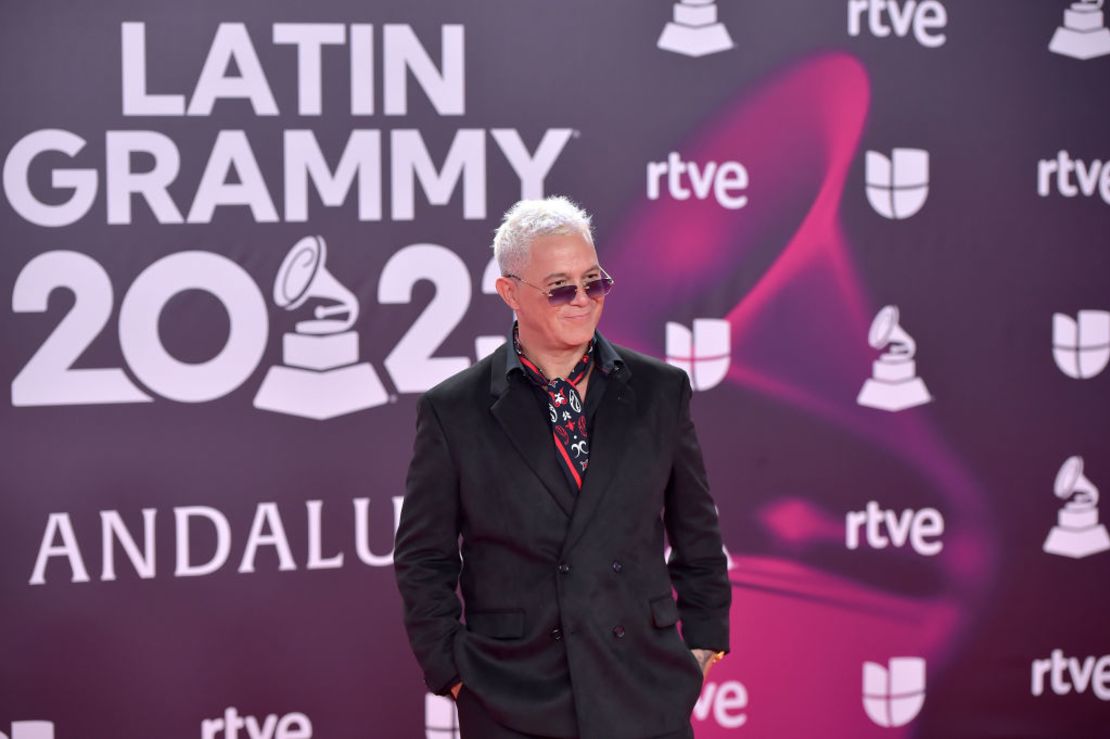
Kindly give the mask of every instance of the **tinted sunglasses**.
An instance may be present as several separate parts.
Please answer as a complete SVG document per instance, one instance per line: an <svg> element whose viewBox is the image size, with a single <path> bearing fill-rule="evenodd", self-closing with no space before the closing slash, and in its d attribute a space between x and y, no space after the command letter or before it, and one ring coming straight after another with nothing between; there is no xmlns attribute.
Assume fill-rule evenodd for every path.
<svg viewBox="0 0 1110 739"><path fill-rule="evenodd" d="M579 283L572 283L553 288L548 290L532 284L513 274L506 274L505 277L517 280L545 294L551 306L560 306L568 304L575 299L579 287ZM601 275L581 285L582 290L588 298L596 300L606 296L612 288L615 281L602 269Z"/></svg>

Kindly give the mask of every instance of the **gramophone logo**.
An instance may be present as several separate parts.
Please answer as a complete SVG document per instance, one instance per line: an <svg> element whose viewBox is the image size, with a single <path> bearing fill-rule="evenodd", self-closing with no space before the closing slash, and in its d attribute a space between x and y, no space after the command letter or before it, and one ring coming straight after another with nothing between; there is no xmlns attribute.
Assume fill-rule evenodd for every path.
<svg viewBox="0 0 1110 739"><path fill-rule="evenodd" d="M12 723L11 730L10 739L54 739L54 726L52 722L46 721L17 721ZM0 731L0 739L9 739L9 736Z"/></svg>
<svg viewBox="0 0 1110 739"><path fill-rule="evenodd" d="M929 180L929 154L926 150L907 148L894 148L890 158L878 152L867 150L865 160L865 177L867 198L874 210L885 218L896 220L909 218L921 210L927 200Z"/></svg>
<svg viewBox="0 0 1110 739"><path fill-rule="evenodd" d="M718 385L727 374L730 366L730 342L731 326L727 320L698 318L694 319L692 331L684 326L674 322L667 322L665 328L666 362L681 369L689 375L692 387L696 391L707 390Z"/></svg>
<svg viewBox="0 0 1110 739"><path fill-rule="evenodd" d="M425 711L426 739L460 739L459 725L456 705L453 699L428 693L425 696Z"/></svg>
<svg viewBox="0 0 1110 739"><path fill-rule="evenodd" d="M712 0L682 0L673 6L673 20L667 23L657 43L659 49L694 57L698 57L731 49L734 45L727 29L718 19L716 6Z"/></svg>
<svg viewBox="0 0 1110 739"><path fill-rule="evenodd" d="M1098 490L1083 474L1083 459L1077 455L1066 460L1058 472L1054 486L1055 497L1067 502L1058 512L1058 523L1050 532L1043 545L1043 552L1079 559L1110 549L1110 537L1105 526L1099 522L1098 504L1099 500Z"/></svg>
<svg viewBox="0 0 1110 739"><path fill-rule="evenodd" d="M876 724L883 727L899 727L907 724L917 716L925 701L925 683L926 661L919 657L894 657L889 660L889 666L867 661L863 666L863 706L869 718Z"/></svg>
<svg viewBox="0 0 1110 739"><path fill-rule="evenodd" d="M873 375L865 382L856 400L859 405L893 412L930 402L932 399L924 383L916 374L915 354L916 344L912 337L903 330L899 323L899 309L895 306L885 306L876 316L870 328L868 339L870 346L877 350L886 350L873 364Z"/></svg>
<svg viewBox="0 0 1110 739"><path fill-rule="evenodd" d="M1103 10L1104 0L1083 0L1073 3L1064 12L1064 24L1058 27L1050 42L1049 48L1051 52L1078 59L1084 60L1110 54L1110 29L1106 28Z"/></svg>
<svg viewBox="0 0 1110 739"><path fill-rule="evenodd" d="M359 307L356 297L326 270L326 244L321 236L308 236L297 242L283 261L275 280L273 298L276 305L290 311L299 310L312 298L331 303L315 305L310 319L296 322L294 332L283 334L283 364L270 368L254 400L255 408L309 418L322 420L384 404L388 396L377 374L368 362L359 363L359 336L351 329L358 317Z"/></svg>
<svg viewBox="0 0 1110 739"><path fill-rule="evenodd" d="M1110 360L1110 312L1099 310L1080 310L1076 319L1061 313L1053 314L1053 356L1057 366L1064 374L1076 379L1090 379L1101 373Z"/></svg>

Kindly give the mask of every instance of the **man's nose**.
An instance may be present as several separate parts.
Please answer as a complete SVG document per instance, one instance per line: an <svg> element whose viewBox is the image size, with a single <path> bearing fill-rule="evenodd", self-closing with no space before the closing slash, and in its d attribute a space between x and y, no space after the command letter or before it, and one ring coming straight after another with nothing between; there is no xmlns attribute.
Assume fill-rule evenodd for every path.
<svg viewBox="0 0 1110 739"><path fill-rule="evenodd" d="M591 299L587 296L584 285L577 284L574 298L571 302L571 304L579 307L588 305Z"/></svg>

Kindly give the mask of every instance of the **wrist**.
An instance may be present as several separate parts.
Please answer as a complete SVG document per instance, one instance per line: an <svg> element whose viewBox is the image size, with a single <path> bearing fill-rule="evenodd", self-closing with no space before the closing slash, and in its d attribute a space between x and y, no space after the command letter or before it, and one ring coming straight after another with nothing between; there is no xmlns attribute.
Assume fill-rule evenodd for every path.
<svg viewBox="0 0 1110 739"><path fill-rule="evenodd" d="M691 650L699 664L705 670L707 670L722 659L727 652L698 648Z"/></svg>

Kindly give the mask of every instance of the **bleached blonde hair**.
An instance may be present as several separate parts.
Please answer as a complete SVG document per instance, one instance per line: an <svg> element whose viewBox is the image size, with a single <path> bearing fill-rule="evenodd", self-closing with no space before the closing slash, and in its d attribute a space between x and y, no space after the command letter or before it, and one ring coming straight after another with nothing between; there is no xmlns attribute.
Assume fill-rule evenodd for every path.
<svg viewBox="0 0 1110 739"><path fill-rule="evenodd" d="M506 212L495 234L492 247L502 275L520 275L529 261L532 243L539 238L556 235L581 235L592 247L593 241L591 217L575 203L563 196L552 196L545 199L520 200Z"/></svg>

